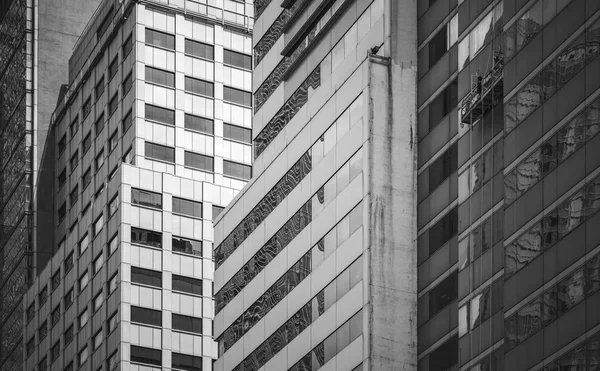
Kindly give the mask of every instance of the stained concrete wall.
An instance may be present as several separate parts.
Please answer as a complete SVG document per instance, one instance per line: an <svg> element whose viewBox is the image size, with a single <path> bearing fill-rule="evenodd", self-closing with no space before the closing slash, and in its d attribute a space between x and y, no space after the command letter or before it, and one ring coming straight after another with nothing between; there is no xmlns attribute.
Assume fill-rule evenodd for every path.
<svg viewBox="0 0 600 371"><path fill-rule="evenodd" d="M416 134L416 67L417 57L416 2L404 0L391 0L391 12L386 10L385 16L391 15L391 37L385 41L392 44L383 50L391 55L385 57L371 56L369 68L369 166L370 214L368 244L369 260L369 296L370 308L368 349L369 353L369 370L417 370L417 271L416 182L417 175Z"/></svg>

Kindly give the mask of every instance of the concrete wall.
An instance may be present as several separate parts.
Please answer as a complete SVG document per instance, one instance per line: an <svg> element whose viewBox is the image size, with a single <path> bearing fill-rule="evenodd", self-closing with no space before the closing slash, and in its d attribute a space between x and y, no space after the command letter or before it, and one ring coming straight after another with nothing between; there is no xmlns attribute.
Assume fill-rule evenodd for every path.
<svg viewBox="0 0 600 371"><path fill-rule="evenodd" d="M384 45L385 54L391 53L391 58L371 57L369 69L369 101L370 131L369 159L370 219L369 252L370 265L369 292L371 309L369 321L369 370L417 370L417 287L416 208L416 70L416 3L407 1L391 1L391 9L385 9L385 16L391 15L391 39L393 43L388 48Z"/></svg>

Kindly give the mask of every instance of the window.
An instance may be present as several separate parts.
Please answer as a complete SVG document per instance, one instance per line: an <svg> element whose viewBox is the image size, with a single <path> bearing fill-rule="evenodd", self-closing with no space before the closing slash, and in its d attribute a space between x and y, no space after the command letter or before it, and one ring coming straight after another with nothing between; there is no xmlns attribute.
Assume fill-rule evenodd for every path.
<svg viewBox="0 0 600 371"><path fill-rule="evenodd" d="M65 133L59 141L58 144L58 151L59 155L63 153L66 148L66 135Z"/></svg>
<svg viewBox="0 0 600 371"><path fill-rule="evenodd" d="M429 370L434 371L444 371L449 369L458 362L458 338L456 335L431 353L429 356Z"/></svg>
<svg viewBox="0 0 600 371"><path fill-rule="evenodd" d="M173 88L175 87L175 74L172 72L170 72L147 66L145 68L145 81L155 84L166 86Z"/></svg>
<svg viewBox="0 0 600 371"><path fill-rule="evenodd" d="M70 160L70 165L71 171L72 173L78 164L79 160L78 151L75 151L74 155L72 156Z"/></svg>
<svg viewBox="0 0 600 371"><path fill-rule="evenodd" d="M433 100L429 106L429 129L431 130L457 105L458 101L458 83L456 79L441 93Z"/></svg>
<svg viewBox="0 0 600 371"><path fill-rule="evenodd" d="M31 355L35 349L35 335L27 342L26 347L26 352L27 356Z"/></svg>
<svg viewBox="0 0 600 371"><path fill-rule="evenodd" d="M212 217L214 221L218 216L224 209L224 207L216 206L218 205L212 205Z"/></svg>
<svg viewBox="0 0 600 371"><path fill-rule="evenodd" d="M118 244L119 240L118 239L118 235L116 235L110 240L109 245L109 256L113 254L116 250L118 248Z"/></svg>
<svg viewBox="0 0 600 371"><path fill-rule="evenodd" d="M445 25L440 30L431 40L428 45L429 55L429 67L431 67L457 42L458 36L458 17L455 15L450 21L450 22Z"/></svg>
<svg viewBox="0 0 600 371"><path fill-rule="evenodd" d="M214 170L214 161L213 157L198 154L191 152L185 151L184 156L184 165L204 171L213 172Z"/></svg>
<svg viewBox="0 0 600 371"><path fill-rule="evenodd" d="M79 364L80 366L84 364L86 362L89 355L88 347L86 346L80 351L79 356Z"/></svg>
<svg viewBox="0 0 600 371"><path fill-rule="evenodd" d="M132 188L131 193L131 203L137 205L155 208L162 209L162 195L159 193L152 192L144 190Z"/></svg>
<svg viewBox="0 0 600 371"><path fill-rule="evenodd" d="M74 265L74 254L75 253L71 252L64 261L64 269L65 275L69 272Z"/></svg>
<svg viewBox="0 0 600 371"><path fill-rule="evenodd" d="M224 123L223 126L223 138L243 142L251 145L252 139L252 133L250 129Z"/></svg>
<svg viewBox="0 0 600 371"><path fill-rule="evenodd" d="M40 307L47 301L48 297L48 286L46 285L40 292L38 296L39 300L39 305Z"/></svg>
<svg viewBox="0 0 600 371"><path fill-rule="evenodd" d="M77 133L78 129L78 117L77 115L70 125L70 128L71 138Z"/></svg>
<svg viewBox="0 0 600 371"><path fill-rule="evenodd" d="M131 266L131 282L134 283L162 288L162 272Z"/></svg>
<svg viewBox="0 0 600 371"><path fill-rule="evenodd" d="M168 49L175 50L175 36L170 34L165 33L146 28L145 33L145 39L146 43L155 46Z"/></svg>
<svg viewBox="0 0 600 371"><path fill-rule="evenodd" d="M451 147L439 158L430 166L429 171L429 192L431 192L454 172L458 167L458 143L456 143Z"/></svg>
<svg viewBox="0 0 600 371"><path fill-rule="evenodd" d="M51 325L52 327L56 325L60 319L60 304L54 308L54 309L51 314Z"/></svg>
<svg viewBox="0 0 600 371"><path fill-rule="evenodd" d="M143 324L160 327L162 326L162 311L149 309L135 306L131 306L131 321Z"/></svg>
<svg viewBox="0 0 600 371"><path fill-rule="evenodd" d="M129 149L122 158L122 162L128 164L133 164L133 154L131 146Z"/></svg>
<svg viewBox="0 0 600 371"><path fill-rule="evenodd" d="M122 86L122 96L125 97L126 95L130 90L132 86L132 73L130 72L125 78L123 81Z"/></svg>
<svg viewBox="0 0 600 371"><path fill-rule="evenodd" d="M80 292L88 285L89 281L89 275L87 271L80 277L79 282L79 288Z"/></svg>
<svg viewBox="0 0 600 371"><path fill-rule="evenodd" d="M202 371L202 357L188 355L184 354L176 353L172 353L172 368L174 369L190 371Z"/></svg>
<svg viewBox="0 0 600 371"><path fill-rule="evenodd" d="M108 108L109 110L109 116L113 116L111 115L117 110L119 102L118 99L118 92L116 92L109 102Z"/></svg>
<svg viewBox="0 0 600 371"><path fill-rule="evenodd" d="M110 201L108 206L109 218L118 210L119 202L119 198L118 194Z"/></svg>
<svg viewBox="0 0 600 371"><path fill-rule="evenodd" d="M213 83L185 76L185 91L206 96L214 97L214 85Z"/></svg>
<svg viewBox="0 0 600 371"><path fill-rule="evenodd" d="M162 357L161 350L142 347L131 345L130 348L130 358L131 362L146 364L154 365L160 367L162 364Z"/></svg>
<svg viewBox="0 0 600 371"><path fill-rule="evenodd" d="M66 214L66 202L59 207L58 212L58 217L59 223L65 218Z"/></svg>
<svg viewBox="0 0 600 371"><path fill-rule="evenodd" d="M181 331L190 332L198 334L202 334L202 319L173 313L172 316L172 326L173 330L177 330Z"/></svg>
<svg viewBox="0 0 600 371"><path fill-rule="evenodd" d="M108 283L108 287L109 295L115 291L118 285L119 281L119 275L117 271L109 281Z"/></svg>
<svg viewBox="0 0 600 371"><path fill-rule="evenodd" d="M201 280L183 276L176 275L172 275L172 290L177 291L184 292L196 295L202 295L202 282Z"/></svg>
<svg viewBox="0 0 600 371"><path fill-rule="evenodd" d="M175 159L175 152L174 148L156 144L145 141L145 157L150 159L173 163Z"/></svg>
<svg viewBox="0 0 600 371"><path fill-rule="evenodd" d="M102 343L103 339L102 329L94 336L93 341L93 349L95 350L99 348Z"/></svg>
<svg viewBox="0 0 600 371"><path fill-rule="evenodd" d="M134 227L131 227L131 243L139 244L153 247L162 248L162 233L138 228Z"/></svg>
<svg viewBox="0 0 600 371"><path fill-rule="evenodd" d="M187 129L201 132L213 135L214 131L214 122L213 120L189 114L186 113L184 117L184 127Z"/></svg>
<svg viewBox="0 0 600 371"><path fill-rule="evenodd" d="M88 188L87 187L91 182L91 167L89 167L83 175L82 178L82 188L84 189Z"/></svg>
<svg viewBox="0 0 600 371"><path fill-rule="evenodd" d="M99 218L94 222L93 229L93 233L94 237L98 235L102 229L103 227L104 222L103 218L103 214L101 214Z"/></svg>
<svg viewBox="0 0 600 371"><path fill-rule="evenodd" d="M40 362L39 361L38 367L38 371L47 371L47 358L45 357L44 356Z"/></svg>
<svg viewBox="0 0 600 371"><path fill-rule="evenodd" d="M62 170L58 176L58 185L59 189L63 187L66 181L66 168Z"/></svg>
<svg viewBox="0 0 600 371"><path fill-rule="evenodd" d="M82 115L84 119L87 118L87 117L91 111L91 96L87 98L87 99L84 103L82 109Z"/></svg>
<svg viewBox="0 0 600 371"><path fill-rule="evenodd" d="M108 29L111 24L113 13L113 8L110 8L110 9L100 25L98 26L96 34L98 40L103 36Z"/></svg>
<svg viewBox="0 0 600 371"><path fill-rule="evenodd" d="M72 287L72 289L68 291L66 295L64 297L64 308L65 312L73 303L74 299L74 290Z"/></svg>
<svg viewBox="0 0 600 371"><path fill-rule="evenodd" d="M133 48L133 44L132 35L130 34L123 44L123 59L124 59L128 56L132 49Z"/></svg>
<svg viewBox="0 0 600 371"><path fill-rule="evenodd" d="M73 207L77 201L79 196L78 188L77 184L72 190L70 193L70 203L71 207Z"/></svg>
<svg viewBox="0 0 600 371"><path fill-rule="evenodd" d="M116 312L109 318L108 323L108 332L109 334L116 329L118 322L118 312Z"/></svg>
<svg viewBox="0 0 600 371"><path fill-rule="evenodd" d="M89 319L88 311L87 308L80 314L79 319L79 329L82 329L87 323Z"/></svg>
<svg viewBox="0 0 600 371"><path fill-rule="evenodd" d="M96 101L98 100L103 93L105 89L104 81L104 77L101 77L95 87L95 97Z"/></svg>
<svg viewBox="0 0 600 371"><path fill-rule="evenodd" d="M223 88L223 100L229 102L246 106L251 107L252 105L252 93L237 89L225 86Z"/></svg>
<svg viewBox="0 0 600 371"><path fill-rule="evenodd" d="M111 136L109 140L109 152L115 149L117 146L119 139L118 132L118 128Z"/></svg>
<svg viewBox="0 0 600 371"><path fill-rule="evenodd" d="M73 339L74 335L74 325L70 325L64 333L64 340L65 346L70 343Z"/></svg>
<svg viewBox="0 0 600 371"><path fill-rule="evenodd" d="M225 49L223 51L223 63L244 69L248 70L252 70L252 56L248 55Z"/></svg>
<svg viewBox="0 0 600 371"><path fill-rule="evenodd" d="M211 45L187 39L185 41L185 53L197 57L212 60L214 60L214 47Z"/></svg>
<svg viewBox="0 0 600 371"><path fill-rule="evenodd" d="M172 239L172 251L189 254L200 256L202 256L202 242L183 238L174 236Z"/></svg>
<svg viewBox="0 0 600 371"><path fill-rule="evenodd" d="M251 166L225 160L223 162L223 175L248 180L251 178Z"/></svg>
<svg viewBox="0 0 600 371"><path fill-rule="evenodd" d="M132 114L132 110L129 110L128 112L123 119L123 133L125 134L127 131L131 126L133 122Z"/></svg>
<svg viewBox="0 0 600 371"><path fill-rule="evenodd" d="M202 203L184 199L173 197L172 200L172 209L173 213L186 215L198 218L202 218Z"/></svg>
<svg viewBox="0 0 600 371"><path fill-rule="evenodd" d="M175 111L168 109L148 104L145 104L145 116L146 120L149 120L167 124L170 125L175 125Z"/></svg>
<svg viewBox="0 0 600 371"><path fill-rule="evenodd" d="M86 251L89 245L89 238L87 234L80 240L79 245L79 253L82 254Z"/></svg>
<svg viewBox="0 0 600 371"><path fill-rule="evenodd" d="M73 362L70 362L64 369L63 371L73 371Z"/></svg>
<svg viewBox="0 0 600 371"><path fill-rule="evenodd" d="M52 346L51 351L51 355L50 353L51 358L51 362L53 362L59 357L60 353L60 340L59 340Z"/></svg>
<svg viewBox="0 0 600 371"><path fill-rule="evenodd" d="M108 369L111 370L115 369L118 365L119 364L118 351L116 351L109 357L108 364Z"/></svg>
<svg viewBox="0 0 600 371"><path fill-rule="evenodd" d="M429 318L432 318L444 308L458 297L458 271L456 271L440 283L429 292Z"/></svg>
<svg viewBox="0 0 600 371"><path fill-rule="evenodd" d="M112 79L116 74L118 71L118 56L115 56L115 57L110 64L108 70L109 76L109 80L113 80Z"/></svg>
<svg viewBox="0 0 600 371"><path fill-rule="evenodd" d="M87 153L87 152L91 147L91 132L87 134L82 143L82 150L83 154ZM97 124L99 123L97 121L96 126L98 128ZM98 133L97 131L96 133Z"/></svg>
<svg viewBox="0 0 600 371"><path fill-rule="evenodd" d="M104 261L104 256L102 251L94 261L93 266L93 273L96 274L99 272L103 265Z"/></svg>
<svg viewBox="0 0 600 371"><path fill-rule="evenodd" d="M48 329L47 325L47 321L43 321L38 330L38 336L39 342L46 337Z"/></svg>
<svg viewBox="0 0 600 371"><path fill-rule="evenodd" d="M434 225L430 228L429 233L429 248L430 254L433 254L437 249L441 247L457 233L458 229L458 208L456 207L453 209Z"/></svg>
<svg viewBox="0 0 600 371"><path fill-rule="evenodd" d="M52 289L53 291L57 289L60 283L61 279L61 275L60 268L59 268L52 277Z"/></svg>

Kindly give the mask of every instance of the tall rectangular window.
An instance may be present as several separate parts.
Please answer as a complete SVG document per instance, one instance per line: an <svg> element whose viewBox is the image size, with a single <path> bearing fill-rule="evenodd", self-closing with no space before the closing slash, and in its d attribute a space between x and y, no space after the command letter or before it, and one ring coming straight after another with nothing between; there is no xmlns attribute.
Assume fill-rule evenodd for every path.
<svg viewBox="0 0 600 371"><path fill-rule="evenodd" d="M82 152L85 154L91 147L91 132L86 135L82 142Z"/></svg>
<svg viewBox="0 0 600 371"><path fill-rule="evenodd" d="M449 304L453 302L458 296L458 271L456 271L440 283L429 292L429 318L433 318L438 313Z"/></svg>
<svg viewBox="0 0 600 371"><path fill-rule="evenodd" d="M188 114L186 113L184 117L184 127L187 129L201 132L213 135L214 131L214 120Z"/></svg>
<svg viewBox="0 0 600 371"><path fill-rule="evenodd" d="M210 97L214 97L214 84L210 82L197 79L185 76L185 91Z"/></svg>
<svg viewBox="0 0 600 371"><path fill-rule="evenodd" d="M98 100L103 93L105 89L104 81L104 77L102 76L98 82L95 87L95 97L96 101Z"/></svg>
<svg viewBox="0 0 600 371"><path fill-rule="evenodd" d="M171 147L167 147L165 146L152 143L145 141L145 158L153 159L161 161L174 163L175 157L175 149Z"/></svg>
<svg viewBox="0 0 600 371"><path fill-rule="evenodd" d="M223 160L223 175L243 179L248 181L251 177L251 166L225 160Z"/></svg>
<svg viewBox="0 0 600 371"><path fill-rule="evenodd" d="M145 33L145 39L146 43L155 46L168 49L175 50L175 36L170 34L146 28Z"/></svg>
<svg viewBox="0 0 600 371"><path fill-rule="evenodd" d="M70 130L71 138L77 133L79 125L78 118L78 116L76 116L74 120L71 122L70 126Z"/></svg>
<svg viewBox="0 0 600 371"><path fill-rule="evenodd" d="M82 177L82 188L84 189L88 188L87 187L91 182L91 167L89 167Z"/></svg>
<svg viewBox="0 0 600 371"><path fill-rule="evenodd" d="M118 54L112 61L109 66L108 70L109 76L109 80L113 80L112 79L116 74L118 71Z"/></svg>
<svg viewBox="0 0 600 371"><path fill-rule="evenodd" d="M101 114L98 118L95 123L95 131L97 137L99 134L103 129L105 124L104 115L105 114ZM89 137L89 134L88 135Z"/></svg>
<svg viewBox="0 0 600 371"><path fill-rule="evenodd" d="M164 123L170 125L175 125L175 111L165 108L148 104L145 104L145 116L146 120L149 120Z"/></svg>
<svg viewBox="0 0 600 371"><path fill-rule="evenodd" d="M429 191L431 192L454 172L458 167L458 143L456 143L452 146L430 166L429 171Z"/></svg>
<svg viewBox="0 0 600 371"><path fill-rule="evenodd" d="M59 140L58 145L58 150L59 156L66 148L66 134Z"/></svg>
<svg viewBox="0 0 600 371"><path fill-rule="evenodd" d="M126 95L130 90L132 86L132 82L133 78L132 77L132 73L130 72L125 78L123 81L122 86L122 90L123 90L122 94L124 98Z"/></svg>
<svg viewBox="0 0 600 371"><path fill-rule="evenodd" d="M88 97L86 101L84 103L82 107L82 115L84 119L88 116L91 111L91 97Z"/></svg>
<svg viewBox="0 0 600 371"><path fill-rule="evenodd" d="M247 70L252 70L252 56L248 55L225 49L223 51L223 63Z"/></svg>
<svg viewBox="0 0 600 371"><path fill-rule="evenodd" d="M458 207L456 207L443 217L434 225L430 228L429 232L429 248L430 254L432 254L445 244L448 241L458 232Z"/></svg>
<svg viewBox="0 0 600 371"><path fill-rule="evenodd" d="M223 99L224 101L246 106L251 107L252 105L252 93L245 91L225 86L223 86Z"/></svg>
<svg viewBox="0 0 600 371"><path fill-rule="evenodd" d="M133 48L133 42L132 35L130 34L123 44L123 59L125 59L129 54Z"/></svg>
<svg viewBox="0 0 600 371"><path fill-rule="evenodd" d="M193 56L205 59L214 60L214 47L211 45L191 40L187 39L185 41L185 53Z"/></svg>
<svg viewBox="0 0 600 371"><path fill-rule="evenodd" d="M455 108L458 102L458 84L457 80L453 80L448 87L433 100L429 106L429 128L430 130L436 126L439 122Z"/></svg>
<svg viewBox="0 0 600 371"><path fill-rule="evenodd" d="M110 8L110 9L100 25L98 26L97 31L97 39L100 39L105 33L108 29L111 23L113 14L113 8Z"/></svg>
<svg viewBox="0 0 600 371"><path fill-rule="evenodd" d="M187 166L204 171L214 172L214 161L213 157L207 156L186 151L184 155L184 165Z"/></svg>
<svg viewBox="0 0 600 371"><path fill-rule="evenodd" d="M131 227L131 242L134 243L149 246L160 248L162 247L162 233L142 229L134 227Z"/></svg>
<svg viewBox="0 0 600 371"><path fill-rule="evenodd" d="M70 164L71 174L77 166L79 162L79 160L78 151L74 151L76 152L74 153L70 160Z"/></svg>
<svg viewBox="0 0 600 371"><path fill-rule="evenodd" d="M174 73L155 68L146 65L145 70L145 80L148 82L173 88L175 87L175 75Z"/></svg>
<svg viewBox="0 0 600 371"><path fill-rule="evenodd" d="M132 110L130 109L123 119L123 133L124 135L131 126L133 122L132 114Z"/></svg>
<svg viewBox="0 0 600 371"><path fill-rule="evenodd" d="M111 115L117 110L119 101L118 100L118 92L114 94L114 95L109 102L109 107L108 105L109 112L109 116L113 116Z"/></svg>
<svg viewBox="0 0 600 371"><path fill-rule="evenodd" d="M250 129L224 123L223 126L223 137L226 139L238 141L249 144L251 144L252 138L252 133Z"/></svg>

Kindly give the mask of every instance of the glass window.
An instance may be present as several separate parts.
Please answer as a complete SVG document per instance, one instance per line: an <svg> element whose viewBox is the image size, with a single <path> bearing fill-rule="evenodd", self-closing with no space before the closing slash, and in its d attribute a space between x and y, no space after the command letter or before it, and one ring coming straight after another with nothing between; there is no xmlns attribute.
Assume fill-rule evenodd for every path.
<svg viewBox="0 0 600 371"><path fill-rule="evenodd" d="M212 205L212 217L214 221L218 216L224 209L225 208L220 206L214 205Z"/></svg>
<svg viewBox="0 0 600 371"><path fill-rule="evenodd" d="M223 63L229 65L248 70L252 70L252 56L248 55L225 49L223 51Z"/></svg>
<svg viewBox="0 0 600 371"><path fill-rule="evenodd" d="M458 338L459 337L455 336L429 354L429 370L434 371L444 371L449 369L458 362Z"/></svg>
<svg viewBox="0 0 600 371"><path fill-rule="evenodd" d="M130 348L130 358L131 362L146 364L158 366L162 366L162 357L161 350L142 347L131 345Z"/></svg>
<svg viewBox="0 0 600 371"><path fill-rule="evenodd" d="M98 235L102 229L103 227L104 222L103 218L103 214L101 214L99 218L95 221L93 227L93 231L94 237Z"/></svg>
<svg viewBox="0 0 600 371"><path fill-rule="evenodd" d="M73 339L74 335L74 325L70 325L64 333L64 340L65 346L70 343Z"/></svg>
<svg viewBox="0 0 600 371"><path fill-rule="evenodd" d="M91 132L86 135L82 142L82 152L85 154L91 147ZM99 122L95 123L98 124L98 123Z"/></svg>
<svg viewBox="0 0 600 371"><path fill-rule="evenodd" d="M172 368L174 369L190 371L202 371L202 357L188 355L184 354L176 353L172 353Z"/></svg>
<svg viewBox="0 0 600 371"><path fill-rule="evenodd" d="M145 33L145 39L146 43L155 46L168 49L175 50L175 36L170 34L146 28Z"/></svg>
<svg viewBox="0 0 600 371"><path fill-rule="evenodd" d="M113 9L112 6L100 24L97 29L96 34L98 40L105 34L112 22L111 23L113 16Z"/></svg>
<svg viewBox="0 0 600 371"><path fill-rule="evenodd" d="M59 207L59 208L57 212L58 214L58 218L59 222L63 220L65 218L66 214L66 202Z"/></svg>
<svg viewBox="0 0 600 371"><path fill-rule="evenodd" d="M75 151L75 152L71 158L70 161L70 165L71 173L74 171L79 162L79 160L78 151ZM85 144L85 141L84 142Z"/></svg>
<svg viewBox="0 0 600 371"><path fill-rule="evenodd" d="M152 192L144 190L132 188L131 193L132 204L161 209L162 209L162 195L159 193Z"/></svg>
<svg viewBox="0 0 600 371"><path fill-rule="evenodd" d="M52 346L51 351L51 361L53 362L59 357L60 353L60 340L59 340Z"/></svg>
<svg viewBox="0 0 600 371"><path fill-rule="evenodd" d="M175 87L175 73L162 70L148 66L145 66L145 80L148 82L173 88Z"/></svg>
<svg viewBox="0 0 600 371"><path fill-rule="evenodd" d="M108 206L109 217L110 217L118 210L119 202L119 195L117 194L110 202Z"/></svg>
<svg viewBox="0 0 600 371"><path fill-rule="evenodd" d="M429 233L429 237L430 241L429 248L430 255L434 253L438 249L441 247L457 233L458 229L458 208L456 207L453 209L434 225L430 228Z"/></svg>
<svg viewBox="0 0 600 371"><path fill-rule="evenodd" d="M112 370L116 368L119 364L118 351L115 351L109 358L108 362L108 366L109 370Z"/></svg>
<svg viewBox="0 0 600 371"><path fill-rule="evenodd" d="M458 297L458 273L456 270L429 292L429 315L431 319L444 308Z"/></svg>
<svg viewBox="0 0 600 371"><path fill-rule="evenodd" d="M162 326L162 311L149 309L135 306L131 306L131 321L143 324L160 327Z"/></svg>
<svg viewBox="0 0 600 371"><path fill-rule="evenodd" d="M89 319L88 311L87 308L80 314L79 319L79 329L83 328L87 323Z"/></svg>
<svg viewBox="0 0 600 371"><path fill-rule="evenodd" d="M97 155L95 160L96 164L96 171L98 171L100 167L104 164L104 154L103 150L100 150L99 154Z"/></svg>
<svg viewBox="0 0 600 371"><path fill-rule="evenodd" d="M119 139L118 130L117 128L114 133L111 136L109 140L109 151L111 151L117 147Z"/></svg>
<svg viewBox="0 0 600 371"><path fill-rule="evenodd" d="M123 44L123 59L124 59L128 56L131 51L133 47L133 41L131 33L127 38Z"/></svg>
<svg viewBox="0 0 600 371"><path fill-rule="evenodd" d="M111 115L117 110L119 102L118 97L118 92L114 94L114 95L109 102L108 108L109 110L109 116L113 116Z"/></svg>
<svg viewBox="0 0 600 371"><path fill-rule="evenodd" d="M172 290L177 291L184 292L196 295L202 295L202 280L192 278L183 276L176 275L172 275Z"/></svg>
<svg viewBox="0 0 600 371"><path fill-rule="evenodd" d="M224 101L242 105L250 107L252 106L252 93L237 89L225 86L223 88L223 99Z"/></svg>
<svg viewBox="0 0 600 371"><path fill-rule="evenodd" d="M248 181L251 177L251 166L246 165L226 160L223 160L223 175L243 179Z"/></svg>
<svg viewBox="0 0 600 371"><path fill-rule="evenodd" d="M118 71L118 56L115 56L115 57L111 62L108 69L109 76L109 80L110 80L115 76Z"/></svg>
<svg viewBox="0 0 600 371"><path fill-rule="evenodd" d="M572 308L583 300L585 295L585 274L584 269L580 269L575 272L563 280L558 285L558 309L560 314L564 313Z"/></svg>
<svg viewBox="0 0 600 371"><path fill-rule="evenodd" d="M125 96L130 90L132 88L133 82L132 72L130 72L125 78L123 81L122 86L122 96L125 97Z"/></svg>
<svg viewBox="0 0 600 371"><path fill-rule="evenodd" d="M175 150L174 148L156 144L145 141L145 156L150 159L174 163L175 157Z"/></svg>
<svg viewBox="0 0 600 371"><path fill-rule="evenodd" d="M82 115L84 119L87 118L87 117L91 111L91 97L88 97L86 101L84 103L82 107Z"/></svg>
<svg viewBox="0 0 600 371"><path fill-rule="evenodd" d="M431 130L447 115L453 110L456 106L458 102L458 82L459 81L455 80L449 84L450 85L432 101L429 106L429 130Z"/></svg>
<svg viewBox="0 0 600 371"><path fill-rule="evenodd" d="M101 290L99 294L94 298L93 305L93 309L95 313L102 305L104 300L104 298L103 291Z"/></svg>
<svg viewBox="0 0 600 371"><path fill-rule="evenodd" d="M65 275L69 272L74 265L74 254L75 253L71 252L64 261L64 269Z"/></svg>
<svg viewBox="0 0 600 371"><path fill-rule="evenodd" d="M58 150L59 156L66 148L66 135L65 133L59 141L58 144Z"/></svg>
<svg viewBox="0 0 600 371"><path fill-rule="evenodd" d="M115 291L118 285L119 281L119 275L117 271L109 281L108 283L108 287L109 295Z"/></svg>
<svg viewBox="0 0 600 371"><path fill-rule="evenodd" d="M88 284L89 282L89 275L87 271L80 277L79 282L80 293Z"/></svg>
<svg viewBox="0 0 600 371"><path fill-rule="evenodd" d="M87 187L91 182L91 167L89 167L83 175L82 178L82 188L84 189L88 188Z"/></svg>
<svg viewBox="0 0 600 371"><path fill-rule="evenodd" d="M95 97L97 101L103 93L105 89L104 81L104 77L101 77L95 87Z"/></svg>
<svg viewBox="0 0 600 371"><path fill-rule="evenodd" d="M130 109L123 119L122 123L123 127L123 134L125 134L132 124L133 123L132 110Z"/></svg>
<svg viewBox="0 0 600 371"><path fill-rule="evenodd" d="M172 200L172 209L173 213L186 215L198 218L202 218L202 203L194 201L173 197Z"/></svg>
<svg viewBox="0 0 600 371"><path fill-rule="evenodd" d="M110 240L109 245L109 256L113 254L116 250L118 248L118 244L119 240L118 239L118 235L116 235Z"/></svg>
<svg viewBox="0 0 600 371"><path fill-rule="evenodd" d="M71 122L70 127L71 138L77 133L79 125L78 124L78 116L75 116L75 119Z"/></svg>
<svg viewBox="0 0 600 371"><path fill-rule="evenodd" d="M214 161L213 157L203 155L191 152L185 151L184 156L184 165L190 167L195 168L203 171L214 172Z"/></svg>
<svg viewBox="0 0 600 371"><path fill-rule="evenodd" d="M94 336L93 343L93 349L95 350L99 348L102 343L103 339L103 335L101 330Z"/></svg>
<svg viewBox="0 0 600 371"><path fill-rule="evenodd" d="M116 312L109 318L108 323L109 323L108 328L108 332L109 334L116 329L118 322L118 312Z"/></svg>
<svg viewBox="0 0 600 371"><path fill-rule="evenodd" d="M429 192L431 192L454 172L458 167L458 142L453 145L429 167Z"/></svg>
<svg viewBox="0 0 600 371"><path fill-rule="evenodd" d="M197 333L198 334L202 334L202 319L173 313L172 316L172 328L175 330Z"/></svg>
<svg viewBox="0 0 600 371"><path fill-rule="evenodd" d="M66 182L66 168L62 170L58 176L58 180L59 190Z"/></svg>
<svg viewBox="0 0 600 371"><path fill-rule="evenodd" d="M201 80L185 76L185 91L210 97L214 97L214 84L211 82Z"/></svg>
<svg viewBox="0 0 600 371"><path fill-rule="evenodd" d="M87 234L80 240L79 245L80 254L84 254L82 253L85 252L89 246L89 238Z"/></svg>
<svg viewBox="0 0 600 371"><path fill-rule="evenodd" d="M131 227L131 242L137 244L160 248L162 247L162 232L156 232L142 229L134 227Z"/></svg>
<svg viewBox="0 0 600 371"><path fill-rule="evenodd" d="M170 125L175 125L175 111L168 109L148 104L145 104L145 116L146 120L149 120L167 124Z"/></svg>
<svg viewBox="0 0 600 371"><path fill-rule="evenodd" d="M212 60L214 60L214 47L211 45L187 39L185 41L185 53L197 57Z"/></svg>
<svg viewBox="0 0 600 371"><path fill-rule="evenodd" d="M252 142L252 131L249 129L237 126L224 123L223 126L223 138L237 141L249 144L253 143Z"/></svg>
<svg viewBox="0 0 600 371"><path fill-rule="evenodd" d="M61 275L60 268L59 268L52 277L52 281L51 279L52 285L52 289L53 291L57 289L60 283L61 279Z"/></svg>
<svg viewBox="0 0 600 371"><path fill-rule="evenodd" d="M431 40L428 45L429 47L429 67L431 67L445 54L449 47L448 42L448 27L444 26L438 32Z"/></svg>
<svg viewBox="0 0 600 371"><path fill-rule="evenodd" d="M80 366L84 364L86 362L89 355L88 347L86 346L80 351L79 356L79 364Z"/></svg>
<svg viewBox="0 0 600 371"><path fill-rule="evenodd" d="M162 272L150 270L133 266L131 268L131 282L146 285L162 288Z"/></svg>
<svg viewBox="0 0 600 371"><path fill-rule="evenodd" d="M71 207L73 207L77 201L79 197L78 186L76 185L73 189L70 194L70 203Z"/></svg>
<svg viewBox="0 0 600 371"><path fill-rule="evenodd" d="M211 119L200 117L185 113L184 120L184 127L187 129L201 132L213 135L214 131L214 121Z"/></svg>
<svg viewBox="0 0 600 371"><path fill-rule="evenodd" d="M172 251L189 254L200 256L202 256L202 242L175 236L173 236L172 241Z"/></svg>

